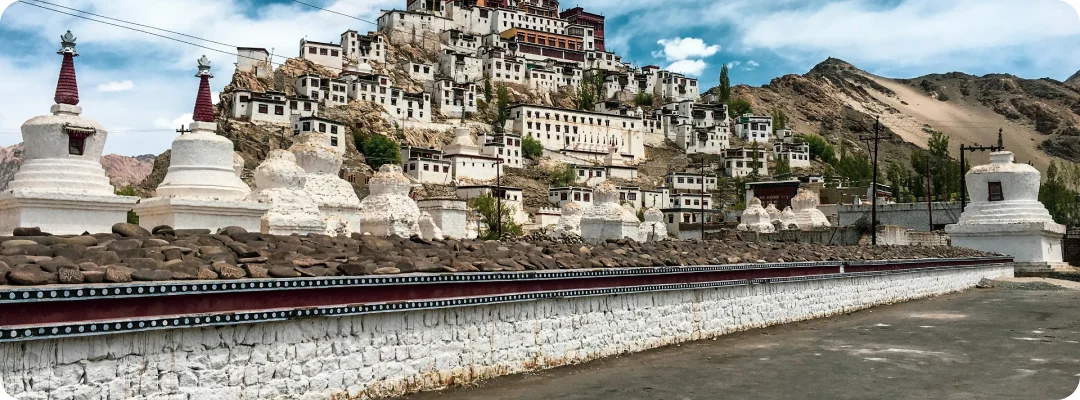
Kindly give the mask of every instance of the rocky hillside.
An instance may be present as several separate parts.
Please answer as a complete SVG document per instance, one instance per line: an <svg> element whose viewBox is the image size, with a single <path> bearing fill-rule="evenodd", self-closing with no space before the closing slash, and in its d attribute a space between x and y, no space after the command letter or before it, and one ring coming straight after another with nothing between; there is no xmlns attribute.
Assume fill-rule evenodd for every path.
<svg viewBox="0 0 1080 400"><path fill-rule="evenodd" d="M119 188L137 184L145 179L150 173L154 163L155 155L144 155L132 157L113 154L102 156L101 162L114 187ZM23 160L22 155L23 145L20 143L12 146L0 147L0 189L4 189L13 178Z"/></svg>
<svg viewBox="0 0 1080 400"><path fill-rule="evenodd" d="M781 108L789 116L797 131L822 135L835 144L847 142L852 150L865 152L865 146L857 141L859 136L871 134L875 117L880 117L885 128L880 157L885 160L907 160L909 153L918 147L925 147L932 131L942 131L951 137L951 146L958 155L960 144L992 144L996 142L998 128L1004 129L1004 146L1016 153L1019 162L1032 162L1041 169L1045 169L1052 157L1080 162L1080 131L1076 127L1080 117L1080 73L1064 83L1048 79L1028 80L1009 75L989 75L978 77L959 73L939 74L910 79L893 79L875 76L839 59L829 58L803 75L786 75L758 88L742 85L732 88L733 97L749 100L755 113L770 113ZM974 162L985 162L986 154L977 154Z"/></svg>

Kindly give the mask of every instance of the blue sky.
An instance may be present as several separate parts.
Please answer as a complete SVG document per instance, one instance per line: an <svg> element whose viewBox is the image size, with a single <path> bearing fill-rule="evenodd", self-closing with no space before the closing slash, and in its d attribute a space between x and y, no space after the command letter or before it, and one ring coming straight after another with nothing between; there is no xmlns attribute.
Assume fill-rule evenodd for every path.
<svg viewBox="0 0 1080 400"><path fill-rule="evenodd" d="M578 5L607 16L607 46L638 65L652 64L700 77L704 89L715 85L721 64L731 65L733 83L760 85L783 74L802 74L829 56L841 58L877 75L901 78L937 72L1009 73L1028 78L1050 77L1061 81L1080 69L1080 15L1061 0L592 0L586 2L563 2L564 9ZM0 89L7 94L0 102L0 146L20 142L19 127L28 118L48 112L61 58L55 54L61 33L70 28L79 38L80 57L76 60L85 117L97 119L111 132L105 151L131 155L165 151L173 139L177 127L189 121L197 86L195 60L205 53L214 63L213 90L220 90L229 80L236 57L72 17L17 3L7 8L0 19ZM305 7L287 0L45 0L51 3L193 35L232 45L274 48L277 55L296 56L300 38L336 42L344 29L375 30L371 24ZM406 0L304 0L333 10L374 22L381 9L403 8ZM206 43L210 47L232 52L229 47Z"/></svg>

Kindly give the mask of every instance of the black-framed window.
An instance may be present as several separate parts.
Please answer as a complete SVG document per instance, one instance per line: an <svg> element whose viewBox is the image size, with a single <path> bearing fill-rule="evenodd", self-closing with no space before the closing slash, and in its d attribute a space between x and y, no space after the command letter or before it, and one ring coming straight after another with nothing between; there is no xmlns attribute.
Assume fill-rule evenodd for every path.
<svg viewBox="0 0 1080 400"><path fill-rule="evenodd" d="M1001 182L988 182L988 201L1004 201L1003 191L1002 187Z"/></svg>

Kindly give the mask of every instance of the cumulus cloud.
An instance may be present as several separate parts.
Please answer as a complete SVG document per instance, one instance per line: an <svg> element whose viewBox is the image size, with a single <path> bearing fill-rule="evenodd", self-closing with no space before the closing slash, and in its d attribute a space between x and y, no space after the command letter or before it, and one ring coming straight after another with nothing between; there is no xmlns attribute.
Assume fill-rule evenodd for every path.
<svg viewBox="0 0 1080 400"><path fill-rule="evenodd" d="M185 113L174 119L170 120L163 118L157 118L154 123L155 126L161 128L165 129L172 128L178 129L182 126L185 127L189 125L193 120L193 113Z"/></svg>
<svg viewBox="0 0 1080 400"><path fill-rule="evenodd" d="M679 60L667 66L666 69L673 72L680 73L691 76L700 76L708 65L702 60Z"/></svg>
<svg viewBox="0 0 1080 400"><path fill-rule="evenodd" d="M98 85L96 90L103 92L117 92L130 91L134 89L134 83L130 80L123 81L116 81Z"/></svg>
<svg viewBox="0 0 1080 400"><path fill-rule="evenodd" d="M744 70L747 71L751 71L755 69L761 65L757 62L753 60L748 60L745 64Z"/></svg>
<svg viewBox="0 0 1080 400"><path fill-rule="evenodd" d="M698 59L709 57L717 53L722 48L718 45L707 45L703 39L690 37L684 38L677 37L672 39L661 39L656 42L663 47L662 51L652 52L653 57L663 57L668 61L677 61L698 58Z"/></svg>

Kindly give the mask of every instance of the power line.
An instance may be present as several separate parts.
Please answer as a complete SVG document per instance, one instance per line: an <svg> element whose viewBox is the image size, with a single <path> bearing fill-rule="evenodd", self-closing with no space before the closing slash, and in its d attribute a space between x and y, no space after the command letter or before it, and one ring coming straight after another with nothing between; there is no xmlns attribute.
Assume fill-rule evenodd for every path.
<svg viewBox="0 0 1080 400"><path fill-rule="evenodd" d="M372 24L377 26L378 24L374 22L357 17L324 8L307 3L297 0L290 0L299 4L316 9L331 13L349 18Z"/></svg>

